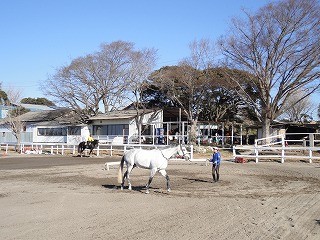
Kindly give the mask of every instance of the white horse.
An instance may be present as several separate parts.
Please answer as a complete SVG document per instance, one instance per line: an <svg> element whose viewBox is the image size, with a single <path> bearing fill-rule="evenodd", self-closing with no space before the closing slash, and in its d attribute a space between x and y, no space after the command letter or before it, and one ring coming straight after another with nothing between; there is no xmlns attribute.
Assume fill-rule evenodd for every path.
<svg viewBox="0 0 320 240"><path fill-rule="evenodd" d="M141 149L132 149L128 151L123 155L120 165L118 173L118 182L121 183L121 190L123 190L125 179L127 179L128 183L128 189L131 190L130 174L133 168L136 167L143 168L151 170L149 180L146 186L146 193L149 193L149 187L156 172L160 172L160 174L166 178L167 182L167 191L169 192L171 191L170 186L170 182L168 174L166 173L166 169L168 165L168 159L176 153L182 156L187 160L190 158L188 154L185 154L185 149L180 145L172 148L162 149L145 150ZM123 171L124 161L127 167L127 171L123 174Z"/></svg>

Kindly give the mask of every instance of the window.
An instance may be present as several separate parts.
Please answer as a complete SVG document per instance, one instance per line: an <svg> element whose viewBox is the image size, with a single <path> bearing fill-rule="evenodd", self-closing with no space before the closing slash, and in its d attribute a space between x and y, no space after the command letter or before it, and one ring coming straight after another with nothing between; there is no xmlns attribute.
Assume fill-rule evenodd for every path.
<svg viewBox="0 0 320 240"><path fill-rule="evenodd" d="M68 135L81 135L81 127L77 126L69 126L68 129Z"/></svg>
<svg viewBox="0 0 320 240"><path fill-rule="evenodd" d="M93 128L93 135L128 135L129 131L129 125L127 124L116 124L112 125L94 125Z"/></svg>
<svg viewBox="0 0 320 240"><path fill-rule="evenodd" d="M65 128L38 128L38 136L66 136L67 134L67 129Z"/></svg>

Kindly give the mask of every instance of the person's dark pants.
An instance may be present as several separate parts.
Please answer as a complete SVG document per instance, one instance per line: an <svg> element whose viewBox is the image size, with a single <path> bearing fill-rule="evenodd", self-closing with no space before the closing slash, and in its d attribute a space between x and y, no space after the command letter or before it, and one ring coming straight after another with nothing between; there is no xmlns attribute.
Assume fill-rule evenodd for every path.
<svg viewBox="0 0 320 240"><path fill-rule="evenodd" d="M212 173L213 179L215 182L219 181L219 170L220 166L218 163L218 165L213 163L212 168Z"/></svg>

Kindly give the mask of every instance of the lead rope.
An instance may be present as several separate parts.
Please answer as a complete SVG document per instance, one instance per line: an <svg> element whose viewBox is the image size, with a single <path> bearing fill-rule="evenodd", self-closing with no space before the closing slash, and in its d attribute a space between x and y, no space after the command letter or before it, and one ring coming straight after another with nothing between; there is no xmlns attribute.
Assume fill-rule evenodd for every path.
<svg viewBox="0 0 320 240"><path fill-rule="evenodd" d="M168 163L169 159L170 158L165 157L162 151L161 150L160 148L159 150L164 158L167 160ZM160 166L159 166L158 170L161 169L161 168L163 164Z"/></svg>
<svg viewBox="0 0 320 240"><path fill-rule="evenodd" d="M182 153L182 155L184 158L185 160L186 153L184 153L184 151L181 145L179 145ZM168 160L169 160L170 156L169 158L165 157L162 151L161 150L160 148L159 150L164 158Z"/></svg>

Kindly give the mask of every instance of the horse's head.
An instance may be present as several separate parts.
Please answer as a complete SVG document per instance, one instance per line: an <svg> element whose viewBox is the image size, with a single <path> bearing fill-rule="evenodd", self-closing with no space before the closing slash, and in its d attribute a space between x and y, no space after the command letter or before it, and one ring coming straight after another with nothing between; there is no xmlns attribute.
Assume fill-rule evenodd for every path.
<svg viewBox="0 0 320 240"><path fill-rule="evenodd" d="M87 143L89 144L89 148L94 148L98 145L99 141L100 140L92 140L94 141Z"/></svg>
<svg viewBox="0 0 320 240"><path fill-rule="evenodd" d="M93 148L97 147L99 143L99 140L96 139L92 141L91 144Z"/></svg>
<svg viewBox="0 0 320 240"><path fill-rule="evenodd" d="M190 159L190 155L187 151L186 147L181 145L181 143L178 147L178 153L180 156L184 156L182 157L187 161L191 160Z"/></svg>

